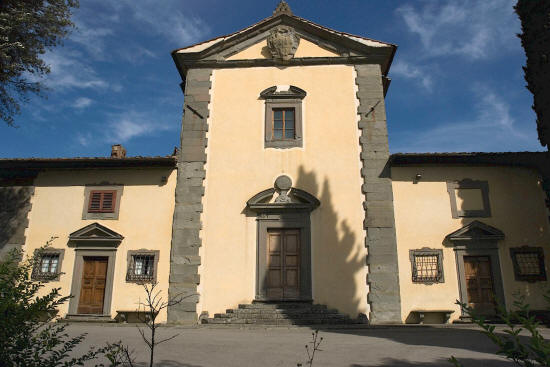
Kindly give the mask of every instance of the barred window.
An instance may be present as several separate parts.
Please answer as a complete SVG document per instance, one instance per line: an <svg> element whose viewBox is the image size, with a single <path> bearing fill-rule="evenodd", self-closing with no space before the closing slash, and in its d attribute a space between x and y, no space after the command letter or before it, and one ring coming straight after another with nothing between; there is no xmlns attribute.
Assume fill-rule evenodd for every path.
<svg viewBox="0 0 550 367"><path fill-rule="evenodd" d="M156 270L158 258L158 252L146 252L142 253L131 251L129 253L129 259L128 270L126 280L130 282L154 282L156 279Z"/></svg>
<svg viewBox="0 0 550 367"><path fill-rule="evenodd" d="M511 248L510 250L514 268L515 278L520 281L542 281L546 280L546 274L544 262L544 256L543 249L539 247L533 247L523 246L525 247Z"/></svg>
<svg viewBox="0 0 550 367"><path fill-rule="evenodd" d="M422 249L418 250L410 250L410 257L412 269L412 281L416 283L434 283L443 282L442 255L442 250L430 249Z"/></svg>
<svg viewBox="0 0 550 367"><path fill-rule="evenodd" d="M31 275L33 279L40 280L50 280L54 279L58 277L60 273L61 262L62 258L62 250L57 250L52 252L49 251L37 254L36 262L35 263Z"/></svg>

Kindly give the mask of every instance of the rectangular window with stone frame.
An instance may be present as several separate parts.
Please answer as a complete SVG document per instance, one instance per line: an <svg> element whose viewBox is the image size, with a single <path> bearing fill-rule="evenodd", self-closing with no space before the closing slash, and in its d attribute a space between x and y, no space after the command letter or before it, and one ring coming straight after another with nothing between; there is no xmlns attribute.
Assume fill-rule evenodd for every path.
<svg viewBox="0 0 550 367"><path fill-rule="evenodd" d="M31 278L35 280L45 281L58 280L60 276L61 272L61 267L64 253L64 249L55 249L47 248L46 250L40 250L35 252L35 262L32 269Z"/></svg>
<svg viewBox="0 0 550 367"><path fill-rule="evenodd" d="M283 148L303 147L303 138L302 133L303 129L302 112L302 100L306 97L306 92L299 88L294 86L274 86L264 90L260 94L260 98L265 100L265 148Z"/></svg>
<svg viewBox="0 0 550 367"><path fill-rule="evenodd" d="M447 181L447 189L450 199L450 203L452 218L491 217L491 210L489 198L489 186L487 181L481 181L468 179L464 179L459 181Z"/></svg>
<svg viewBox="0 0 550 367"><path fill-rule="evenodd" d="M123 191L123 185L110 185L106 184L104 185L86 185L84 193L85 198L82 219L86 220L95 219L105 220L114 219L118 219L121 198Z"/></svg>
<svg viewBox="0 0 550 367"><path fill-rule="evenodd" d="M157 275L159 255L159 250L132 250L128 252L128 262L126 280L127 282L144 283L156 283L157 279Z"/></svg>
<svg viewBox="0 0 550 367"><path fill-rule="evenodd" d="M518 247L510 248L510 254L512 259L515 277L516 281L525 281L529 282L542 281L547 281L544 258L544 252L542 247L536 247L524 246L522 247Z"/></svg>
<svg viewBox="0 0 550 367"><path fill-rule="evenodd" d="M442 264L443 260L443 253L441 249L437 249L421 248L423 249L411 250L409 251L412 273L412 283L419 283L430 284L435 283L443 283L444 279L443 268Z"/></svg>

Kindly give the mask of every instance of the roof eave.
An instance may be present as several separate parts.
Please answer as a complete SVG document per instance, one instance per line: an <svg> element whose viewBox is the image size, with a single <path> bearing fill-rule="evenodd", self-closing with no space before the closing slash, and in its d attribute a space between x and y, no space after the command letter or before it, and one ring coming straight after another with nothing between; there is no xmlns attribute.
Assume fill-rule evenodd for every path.
<svg viewBox="0 0 550 367"><path fill-rule="evenodd" d="M0 169L22 169L26 170L47 169L96 169L94 168L111 169L140 168L176 168L176 157L172 157L114 158L87 158L39 159L0 159Z"/></svg>

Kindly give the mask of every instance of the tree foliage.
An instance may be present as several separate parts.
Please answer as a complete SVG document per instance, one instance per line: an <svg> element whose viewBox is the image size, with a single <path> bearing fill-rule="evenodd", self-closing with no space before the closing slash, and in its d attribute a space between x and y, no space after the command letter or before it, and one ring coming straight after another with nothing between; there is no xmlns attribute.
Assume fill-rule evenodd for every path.
<svg viewBox="0 0 550 367"><path fill-rule="evenodd" d="M35 367L64 367L80 365L101 355L106 355L113 365L110 357L124 347L121 343L109 344L104 348L92 349L80 356L74 356L73 350L84 340L85 334L71 338L65 331L66 325L49 323L54 319L58 307L67 301L70 297L59 295L59 288L54 288L49 292L42 295L43 283L31 278L32 269L37 263L43 248L34 255L21 262L23 252L14 250L4 259L0 263L0 365L8 367L16 366Z"/></svg>
<svg viewBox="0 0 550 367"><path fill-rule="evenodd" d="M533 108L537 116L537 128L541 144L550 148L550 1L536 0L519 0L514 8L521 21L522 32L519 36L527 58L526 66L523 68L527 87L534 97L534 101Z"/></svg>
<svg viewBox="0 0 550 367"><path fill-rule="evenodd" d="M508 311L501 305L497 305L497 318L501 320L506 326L501 333L497 331L495 325L489 324L483 316L477 315L475 311L464 303L457 302L465 313L482 329L482 333L488 337L498 348L496 354L503 356L518 366L525 367L546 366L550 366L550 342L543 337L540 331L541 325L530 310L530 306L525 301L525 297L519 294L514 294L513 311ZM457 367L463 367L455 357L451 357L450 362ZM550 292L543 296L550 302Z"/></svg>
<svg viewBox="0 0 550 367"><path fill-rule="evenodd" d="M42 58L46 51L60 44L74 26L70 18L72 9L78 7L78 0L1 0L0 5L0 118L13 127L14 121L14 116L20 112L20 102L27 102L29 98L29 93L41 95L44 87L39 78L50 72L50 68Z"/></svg>

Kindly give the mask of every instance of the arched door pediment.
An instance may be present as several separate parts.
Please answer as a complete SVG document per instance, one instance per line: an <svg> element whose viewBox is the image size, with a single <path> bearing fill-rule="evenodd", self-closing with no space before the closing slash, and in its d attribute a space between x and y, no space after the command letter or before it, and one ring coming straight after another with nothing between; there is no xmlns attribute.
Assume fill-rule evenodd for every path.
<svg viewBox="0 0 550 367"><path fill-rule="evenodd" d="M286 211L304 211L311 212L320 205L320 201L314 196L303 190L292 187L287 190L279 190L272 188L264 190L255 195L247 201L247 207L251 210L255 212Z"/></svg>

